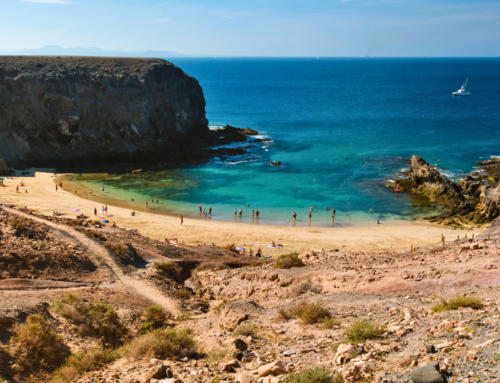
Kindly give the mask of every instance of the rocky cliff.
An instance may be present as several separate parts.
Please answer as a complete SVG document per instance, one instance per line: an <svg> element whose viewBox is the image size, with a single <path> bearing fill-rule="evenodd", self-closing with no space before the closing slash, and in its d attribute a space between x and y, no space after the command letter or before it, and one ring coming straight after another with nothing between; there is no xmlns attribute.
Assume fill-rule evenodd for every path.
<svg viewBox="0 0 500 383"><path fill-rule="evenodd" d="M205 116L205 99L198 81L167 61L159 59L86 57L25 56L20 57L0 56L0 156L11 166L51 166L149 162L155 164L189 161L197 155L196 144L210 134Z"/></svg>
<svg viewBox="0 0 500 383"><path fill-rule="evenodd" d="M496 179L491 175L496 175L500 161L496 159L477 163L481 166L480 171L472 174L476 177L468 176L464 177L457 183L451 181L434 167L419 156L413 155L410 170L403 172L407 178L397 179L395 184L390 184L391 189L398 187L404 192L409 192L416 196L423 197L432 203L443 207L447 210L438 216L426 217L432 221L458 226L466 225L470 223L481 224L489 222L500 215L500 194L496 187Z"/></svg>

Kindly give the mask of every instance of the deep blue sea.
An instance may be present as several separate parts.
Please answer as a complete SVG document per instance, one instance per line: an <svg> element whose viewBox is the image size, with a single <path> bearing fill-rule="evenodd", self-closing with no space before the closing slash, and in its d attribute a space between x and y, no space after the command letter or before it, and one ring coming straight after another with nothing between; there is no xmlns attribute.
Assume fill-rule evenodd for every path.
<svg viewBox="0 0 500 383"><path fill-rule="evenodd" d="M238 145L249 146L248 153L225 162L216 160L208 164L184 167L148 175L122 176L104 181L109 192L127 202L133 197L141 209L146 199L159 197L160 204L154 204L151 208L198 217L198 205L213 209L212 220L234 220L234 209L243 209L242 222L251 222L251 209L260 209L260 223L291 224L292 211L297 213L297 225L308 225L309 206L315 206L311 221L312 226L330 225L331 213L326 211L326 206L337 209L336 225L361 224L375 221L410 220L427 212L414 206L408 196L390 192L385 185L386 180L409 166L398 158L408 158L415 154L440 167L447 176L457 178L474 169L476 162L500 154L500 59L433 59L239 58L177 58L169 60L200 81L206 100L206 111L210 127L229 125L254 129L273 141L266 143L252 141ZM452 97L452 92L457 90L468 77L471 97ZM282 162L282 166L272 166L269 160Z"/></svg>

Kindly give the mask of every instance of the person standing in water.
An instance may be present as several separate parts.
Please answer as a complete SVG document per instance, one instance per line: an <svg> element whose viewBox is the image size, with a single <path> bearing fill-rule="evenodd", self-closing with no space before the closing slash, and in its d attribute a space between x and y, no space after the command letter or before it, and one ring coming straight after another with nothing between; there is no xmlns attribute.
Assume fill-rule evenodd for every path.
<svg viewBox="0 0 500 383"><path fill-rule="evenodd" d="M237 216L237 210L235 207L234 212L235 216Z"/></svg>
<svg viewBox="0 0 500 383"><path fill-rule="evenodd" d="M256 212L256 216L258 219L259 215L259 211L257 208Z"/></svg>
<svg viewBox="0 0 500 383"><path fill-rule="evenodd" d="M158 201L158 198L156 198L155 201L156 203L160 203Z"/></svg>
<svg viewBox="0 0 500 383"><path fill-rule="evenodd" d="M254 217L255 213L254 209L253 211L252 209L252 217Z"/></svg>
<svg viewBox="0 0 500 383"><path fill-rule="evenodd" d="M242 214L242 209L240 209L239 211L239 215L241 218Z"/></svg>
<svg viewBox="0 0 500 383"><path fill-rule="evenodd" d="M295 212L294 211L292 215L294 220L295 221L297 216Z"/></svg>
<svg viewBox="0 0 500 383"><path fill-rule="evenodd" d="M212 209L210 206L209 211L209 215L213 214L212 213Z"/></svg>
<svg viewBox="0 0 500 383"><path fill-rule="evenodd" d="M180 216L181 226L183 225L183 215Z"/></svg>
<svg viewBox="0 0 500 383"><path fill-rule="evenodd" d="M202 211L202 206L200 203L199 208L200 214Z"/></svg>

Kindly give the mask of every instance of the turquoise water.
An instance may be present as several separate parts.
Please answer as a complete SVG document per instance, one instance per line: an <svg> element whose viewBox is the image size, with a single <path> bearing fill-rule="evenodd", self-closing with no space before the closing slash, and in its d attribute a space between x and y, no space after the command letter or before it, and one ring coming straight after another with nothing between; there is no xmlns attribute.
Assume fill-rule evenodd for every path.
<svg viewBox="0 0 500 383"><path fill-rule="evenodd" d="M207 116L211 126L231 125L256 129L272 141L268 143L251 141L240 145L249 146L248 154L236 157L226 162L215 160L208 164L183 167L162 172L119 176L97 182L86 176L81 181L98 190L103 183L110 195L128 202L133 198L138 208L143 208L145 199L159 197L160 204L153 204L154 209L198 217L198 204L213 208L212 220L234 220L234 209L243 209L242 222L251 222L251 209L260 209L260 223L291 224L292 211L298 213L297 225L309 225L309 207L316 205L311 222L312 226L330 225L331 213L326 211L326 206L337 209L336 225L361 224L375 221L404 220L430 212L415 207L408 196L391 193L384 184L385 180L409 165L397 158L408 158L416 154L437 165L449 176L456 179L473 169L476 162L500 154L500 59L249 59L178 58L170 60L200 81L207 103ZM452 97L451 92L457 90L468 76L472 96L467 98ZM270 160L283 162L279 167L269 164Z"/></svg>

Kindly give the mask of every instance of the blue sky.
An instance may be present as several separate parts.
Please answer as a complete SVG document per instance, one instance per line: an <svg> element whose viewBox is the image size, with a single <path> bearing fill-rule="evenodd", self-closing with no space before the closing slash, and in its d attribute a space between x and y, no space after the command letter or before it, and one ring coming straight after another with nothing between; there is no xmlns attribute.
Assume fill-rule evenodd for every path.
<svg viewBox="0 0 500 383"><path fill-rule="evenodd" d="M45 45L58 45L64 47L98 47L110 50L136 51L141 50L164 50L182 53L224 56L413 56L500 56L500 1L462 0L301 0L209 0L157 0L1 0L0 27L0 51L38 48Z"/></svg>

